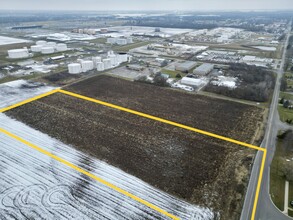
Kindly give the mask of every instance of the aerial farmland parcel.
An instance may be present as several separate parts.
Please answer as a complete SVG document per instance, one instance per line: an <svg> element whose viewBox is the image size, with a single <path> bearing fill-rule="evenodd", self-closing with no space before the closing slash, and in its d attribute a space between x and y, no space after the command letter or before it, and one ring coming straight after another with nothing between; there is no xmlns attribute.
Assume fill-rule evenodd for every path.
<svg viewBox="0 0 293 220"><path fill-rule="evenodd" d="M250 167L256 151L248 148L203 135L139 116L100 105L60 93L56 93L49 96L8 111L6 114L22 122L86 153L119 168L164 191L188 202L212 209L215 215L223 219L239 219L246 188L248 182ZM173 121L193 127L249 143L256 143L255 136L263 120L263 109L241 103L197 95L188 94L169 89L141 83L132 82L107 76L97 76L82 81L65 88L65 90Z"/></svg>

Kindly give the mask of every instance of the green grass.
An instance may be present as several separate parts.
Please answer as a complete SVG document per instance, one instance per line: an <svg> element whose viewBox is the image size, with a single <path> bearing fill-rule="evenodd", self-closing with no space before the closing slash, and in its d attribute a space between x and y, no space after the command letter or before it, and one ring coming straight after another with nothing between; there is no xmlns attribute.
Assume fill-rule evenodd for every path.
<svg viewBox="0 0 293 220"><path fill-rule="evenodd" d="M282 122L286 122L287 119L293 119L293 109L289 109L285 108L281 105L279 105L278 108L280 119ZM284 92L280 92L280 98L283 98L287 100L292 100L293 102L293 94L291 94Z"/></svg>
<svg viewBox="0 0 293 220"><path fill-rule="evenodd" d="M284 202L285 182L285 178L280 175L279 170L279 162L283 156L287 153L282 151L282 143L281 141L277 141L277 143L275 155L272 162L270 172L270 191L271 197L275 205L282 211L284 210ZM293 198L293 182L289 182L289 203ZM293 212L289 212L289 215L292 216ZM289 206L290 208L290 203Z"/></svg>
<svg viewBox="0 0 293 220"><path fill-rule="evenodd" d="M283 98L288 100L292 100L293 102L293 94L291 94L284 92L280 92L280 98Z"/></svg>
<svg viewBox="0 0 293 220"><path fill-rule="evenodd" d="M291 109L287 109L282 106L279 105L278 107L278 111L279 113L280 119L282 122L286 122L287 119L293 119L293 110Z"/></svg>
<svg viewBox="0 0 293 220"><path fill-rule="evenodd" d="M98 38L96 39L88 41L91 43L97 43L104 44L108 41L107 40L106 38Z"/></svg>
<svg viewBox="0 0 293 220"><path fill-rule="evenodd" d="M277 141L276 151L271 165L270 174L270 191L271 197L275 205L282 211L283 211L284 207L284 196L285 178L279 175L279 163L281 155L281 144L283 144L279 141Z"/></svg>
<svg viewBox="0 0 293 220"><path fill-rule="evenodd" d="M165 74L167 74L172 78L176 78L176 75L179 74L183 77L185 74L183 74L183 73L179 71L175 71L166 69L162 69L161 72Z"/></svg>
<svg viewBox="0 0 293 220"><path fill-rule="evenodd" d="M130 50L135 48L144 46L149 44L151 42L147 41L142 41L144 42L138 42L131 44L120 46L114 46L112 49L116 51L124 52L128 52Z"/></svg>
<svg viewBox="0 0 293 220"><path fill-rule="evenodd" d="M12 76L6 76L0 79L0 84L12 81L18 79L16 77Z"/></svg>
<svg viewBox="0 0 293 220"><path fill-rule="evenodd" d="M289 72L287 72L283 75L287 78L288 77L292 77L293 75L293 73Z"/></svg>
<svg viewBox="0 0 293 220"><path fill-rule="evenodd" d="M291 202L293 199L293 182L290 182L289 187L289 207L293 209L293 208L290 204L290 200ZM293 211L289 211L288 215L289 214L292 218L293 216Z"/></svg>

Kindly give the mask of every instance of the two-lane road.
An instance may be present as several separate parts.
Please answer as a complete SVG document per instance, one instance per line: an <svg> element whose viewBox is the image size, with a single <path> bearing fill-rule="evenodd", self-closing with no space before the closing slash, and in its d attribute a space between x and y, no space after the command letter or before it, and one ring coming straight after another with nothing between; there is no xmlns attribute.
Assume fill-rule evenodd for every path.
<svg viewBox="0 0 293 220"><path fill-rule="evenodd" d="M272 100L270 110L265 136L261 146L262 147L267 149L267 156L265 165L263 175L261 186L255 218L255 220L285 220L292 219L282 213L273 203L270 196L269 192L270 176L270 167L274 154L275 150L275 146L277 133L281 124L279 120L277 109L280 90L280 81L284 72L284 68L286 57L286 49L288 44L291 31L291 27L292 23L290 22L288 25L286 41L285 41L281 64L279 69L277 75L276 83ZM258 178L259 176L262 159L262 152L258 152L255 158L248 187L246 196L241 216L241 220L248 220L252 219L251 217Z"/></svg>

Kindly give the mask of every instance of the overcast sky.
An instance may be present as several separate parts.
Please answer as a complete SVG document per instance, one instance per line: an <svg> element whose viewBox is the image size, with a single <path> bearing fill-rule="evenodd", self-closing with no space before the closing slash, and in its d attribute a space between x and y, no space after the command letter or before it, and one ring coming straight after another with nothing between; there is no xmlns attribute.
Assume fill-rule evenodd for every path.
<svg viewBox="0 0 293 220"><path fill-rule="evenodd" d="M293 9L293 0L1 0L0 9L30 10L89 10L93 11L106 10L194 10L198 11L203 10L284 10Z"/></svg>

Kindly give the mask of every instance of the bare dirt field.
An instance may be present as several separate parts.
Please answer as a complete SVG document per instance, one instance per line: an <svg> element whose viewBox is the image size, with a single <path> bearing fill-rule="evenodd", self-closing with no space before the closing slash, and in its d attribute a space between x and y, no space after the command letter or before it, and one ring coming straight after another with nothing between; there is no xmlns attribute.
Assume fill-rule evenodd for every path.
<svg viewBox="0 0 293 220"><path fill-rule="evenodd" d="M85 80L64 88L66 90L115 104L135 110L150 114L197 128L246 142L251 142L257 126L257 122L262 122L263 109L257 107L210 97L185 93L180 91L155 86L146 84L136 83L104 75L91 78Z"/></svg>
<svg viewBox="0 0 293 220"><path fill-rule="evenodd" d="M219 213L222 219L239 219L250 167L255 151L236 145L151 120L75 98L60 94L56 94L25 105L7 112L7 114L80 150L118 167L127 172L162 190L194 204L205 206L213 209L215 214ZM262 110L252 106L207 97L188 94L144 84L130 82L107 76L99 76L78 83L65 89L161 117L244 141L250 142L254 134L258 122L262 120Z"/></svg>

